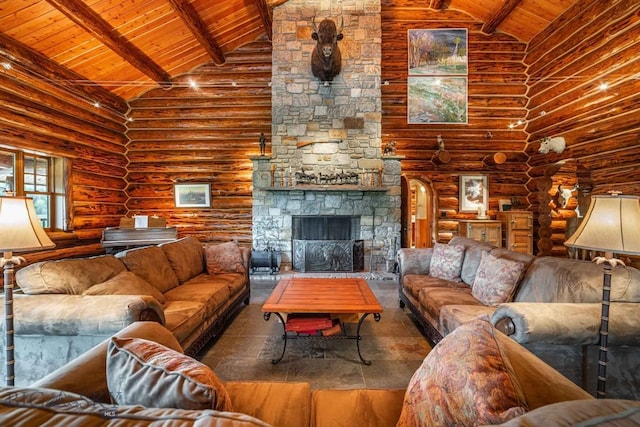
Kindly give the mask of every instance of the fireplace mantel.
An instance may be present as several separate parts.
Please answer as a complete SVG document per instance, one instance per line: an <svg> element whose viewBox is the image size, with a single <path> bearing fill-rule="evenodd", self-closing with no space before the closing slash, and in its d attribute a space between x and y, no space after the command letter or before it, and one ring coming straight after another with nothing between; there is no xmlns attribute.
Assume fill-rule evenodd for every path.
<svg viewBox="0 0 640 427"><path fill-rule="evenodd" d="M366 186L345 184L341 185L330 185L308 184L297 184L299 185L288 187L271 186L263 187L256 187L260 190L279 192L293 192L300 191L304 192L308 191L323 192L387 192L389 188L385 187Z"/></svg>

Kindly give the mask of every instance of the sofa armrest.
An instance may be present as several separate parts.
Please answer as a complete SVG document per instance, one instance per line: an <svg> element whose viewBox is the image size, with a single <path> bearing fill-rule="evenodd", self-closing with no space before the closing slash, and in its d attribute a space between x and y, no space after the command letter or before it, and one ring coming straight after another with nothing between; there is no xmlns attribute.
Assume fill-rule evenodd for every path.
<svg viewBox="0 0 640 427"><path fill-rule="evenodd" d="M42 387L80 394L97 402L110 403L110 398L107 385L106 368L106 356L110 337L101 343L95 346L77 358L47 375L36 382L30 387ZM143 338L163 345L179 352L183 352L182 348L172 333L163 326L155 322L134 322L114 335L123 338Z"/></svg>
<svg viewBox="0 0 640 427"><path fill-rule="evenodd" d="M601 303L536 303L514 302L499 305L491 317L491 321L498 329L519 343L523 344L532 343L564 344L579 345L592 345L598 343L601 320ZM640 317L637 313L640 306L635 303L611 303L610 307L609 332L608 344L613 345L640 345Z"/></svg>
<svg viewBox="0 0 640 427"><path fill-rule="evenodd" d="M424 275L429 274L429 270L431 259L433 252L433 248L400 248L397 254L400 277L410 274Z"/></svg>
<svg viewBox="0 0 640 427"><path fill-rule="evenodd" d="M115 333L133 322L144 320L156 321L164 325L165 321L163 309L159 302L151 296L141 295L100 295L92 296L57 294L39 294L37 295L15 295L14 301L15 331L16 335L107 335Z"/></svg>

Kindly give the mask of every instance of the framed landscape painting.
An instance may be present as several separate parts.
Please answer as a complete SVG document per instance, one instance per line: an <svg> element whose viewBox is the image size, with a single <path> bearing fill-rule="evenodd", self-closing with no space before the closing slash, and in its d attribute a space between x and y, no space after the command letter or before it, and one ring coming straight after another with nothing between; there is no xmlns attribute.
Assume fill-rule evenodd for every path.
<svg viewBox="0 0 640 427"><path fill-rule="evenodd" d="M483 207L482 212L486 212L488 208L488 192L487 175L461 175L459 185L459 212L478 212L478 208Z"/></svg>
<svg viewBox="0 0 640 427"><path fill-rule="evenodd" d="M407 118L409 124L466 124L468 119L467 86L467 77L454 77L450 76L434 77L423 77L409 76L407 84Z"/></svg>
<svg viewBox="0 0 640 427"><path fill-rule="evenodd" d="M206 208L211 207L211 191L209 183L190 183L186 184L175 184L174 189L175 203L176 207L187 207Z"/></svg>
<svg viewBox="0 0 640 427"><path fill-rule="evenodd" d="M467 29L408 29L408 69L409 75L468 75L467 42Z"/></svg>

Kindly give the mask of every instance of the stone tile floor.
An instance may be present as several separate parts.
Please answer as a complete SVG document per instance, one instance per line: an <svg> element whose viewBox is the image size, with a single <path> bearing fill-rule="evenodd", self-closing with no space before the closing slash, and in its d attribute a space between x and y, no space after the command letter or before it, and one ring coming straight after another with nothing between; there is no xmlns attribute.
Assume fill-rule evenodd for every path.
<svg viewBox="0 0 640 427"><path fill-rule="evenodd" d="M252 279L250 304L241 311L219 339L205 347L198 356L199 360L211 367L223 381L271 381L310 382L312 389L321 388L345 389L350 388L406 388L411 377L431 348L430 344L413 321L410 313L399 308L397 294L398 285L396 280L380 279L367 281L383 307L384 311L379 322L375 322L370 315L362 325L360 346L363 357L373 361L369 366L361 364L357 352L355 340L325 340L303 339L288 340L286 352L282 361L275 365L270 361L279 356L282 349L282 326L276 315L271 317L269 321L264 320L261 307L277 283L276 279ZM355 333L356 325L346 324L351 332Z"/></svg>

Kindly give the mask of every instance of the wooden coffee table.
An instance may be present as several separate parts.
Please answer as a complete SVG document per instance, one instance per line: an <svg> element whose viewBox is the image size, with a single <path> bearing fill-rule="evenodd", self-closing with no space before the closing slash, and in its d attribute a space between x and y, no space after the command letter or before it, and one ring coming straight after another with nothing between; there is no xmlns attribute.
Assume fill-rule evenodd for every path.
<svg viewBox="0 0 640 427"><path fill-rule="evenodd" d="M264 319L268 320L273 312L279 318L283 326L283 337L284 343L281 356L271 362L275 364L280 362L284 356L288 338L297 338L297 335L289 337L286 328L286 323L282 315L313 313L318 314L355 314L359 315L356 335L342 335L334 337L312 336L310 338L323 338L327 339L338 338L356 339L358 355L363 364L370 365L372 361L362 358L359 343L362 338L360 334L361 325L368 315L373 314L375 321L379 321L383 310L382 307L364 279L358 278L287 278L281 280L263 306Z"/></svg>

